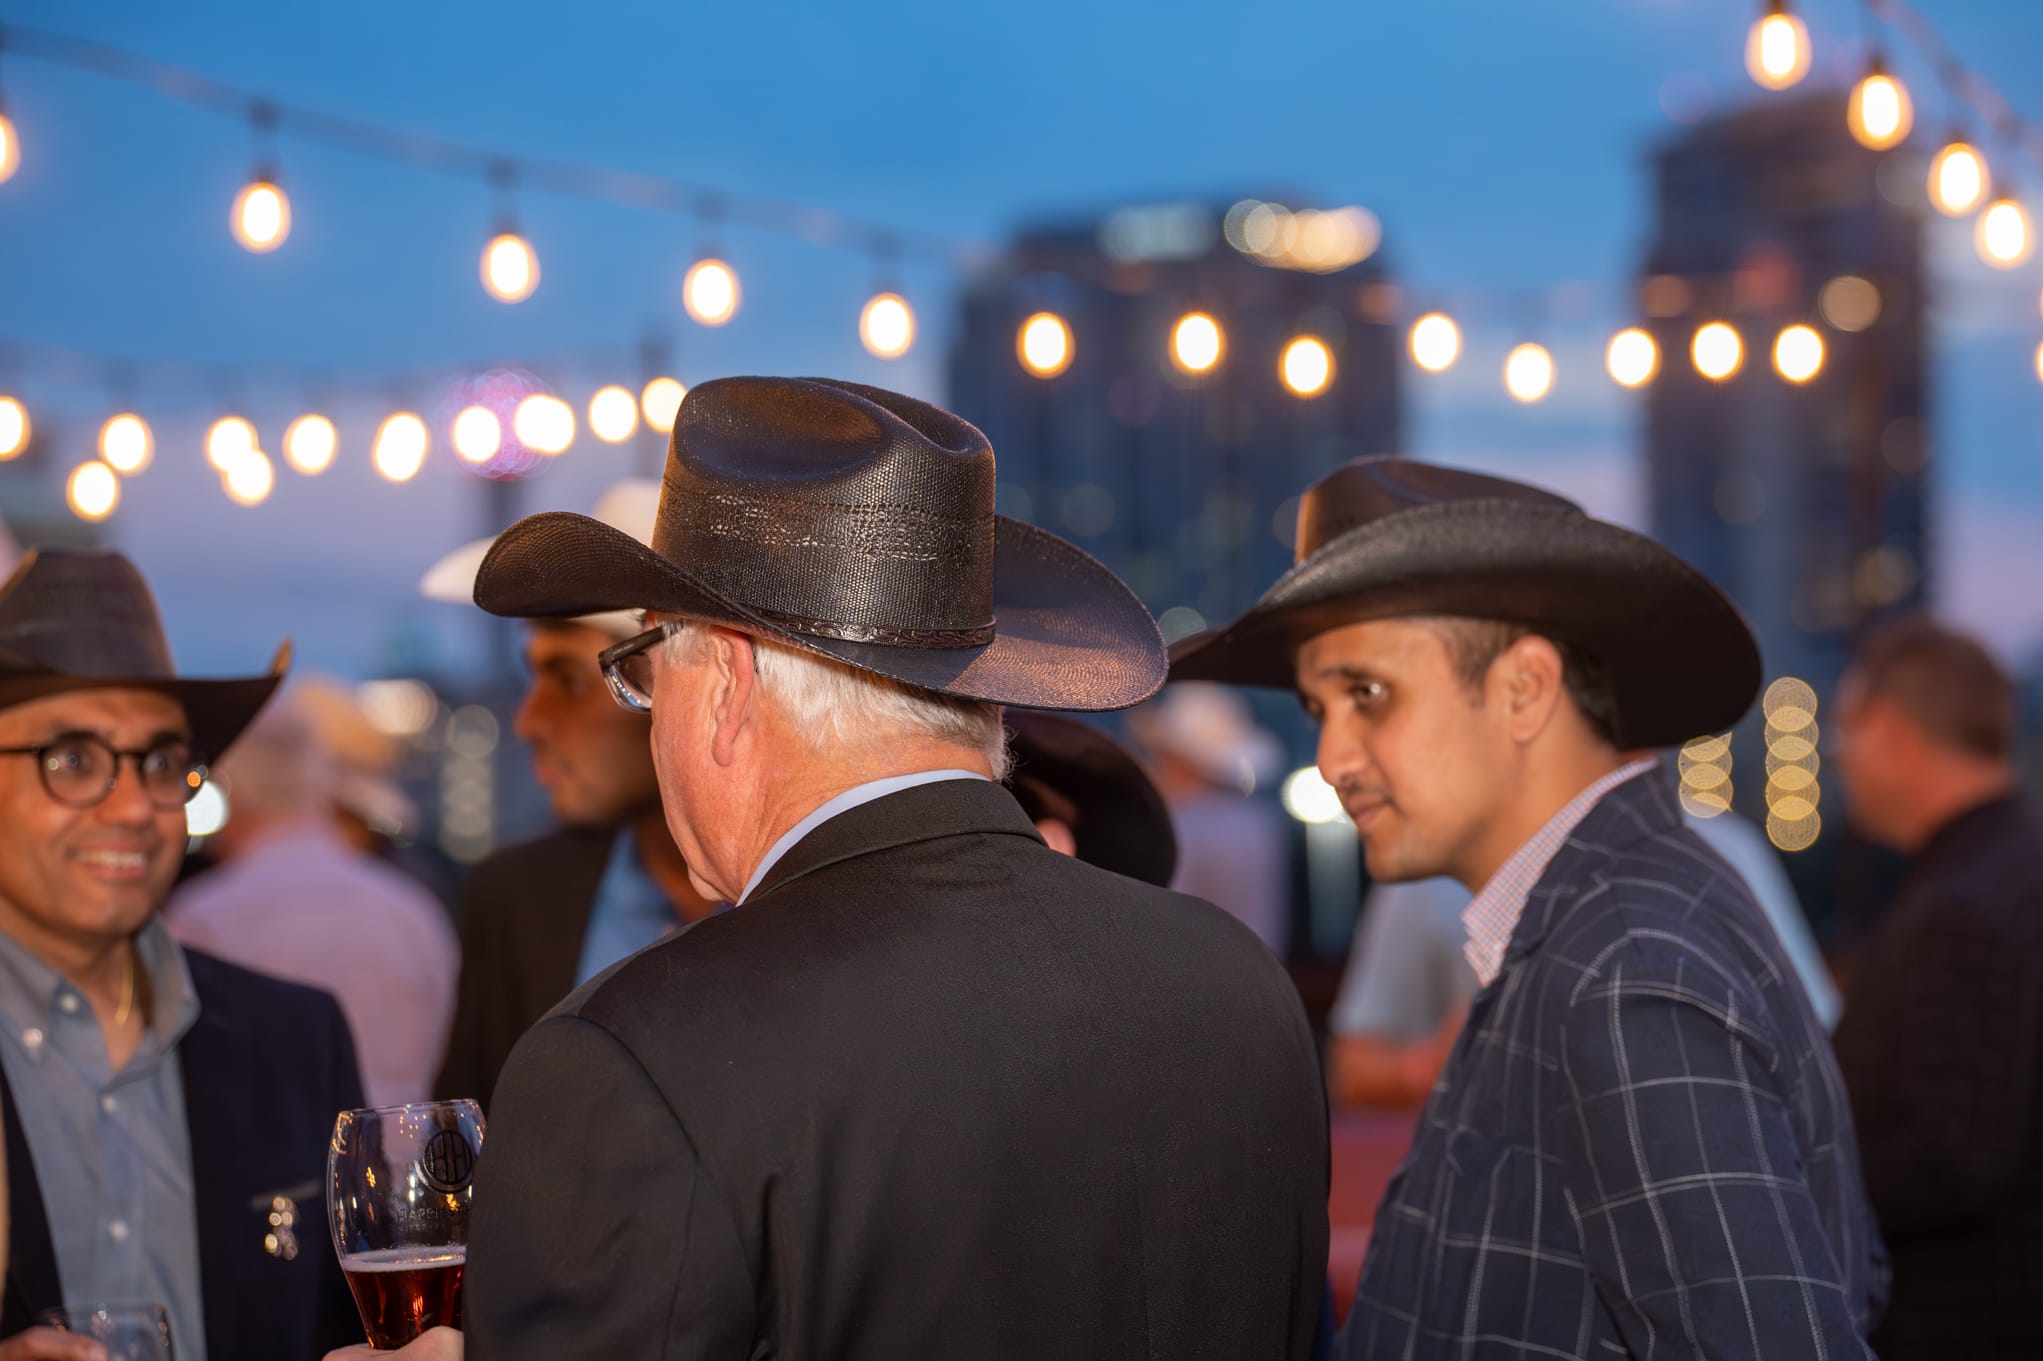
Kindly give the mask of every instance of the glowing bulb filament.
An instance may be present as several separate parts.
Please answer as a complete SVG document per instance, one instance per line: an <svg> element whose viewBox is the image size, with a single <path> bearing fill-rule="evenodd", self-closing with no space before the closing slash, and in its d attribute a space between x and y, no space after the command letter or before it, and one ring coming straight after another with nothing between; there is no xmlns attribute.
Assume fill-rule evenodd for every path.
<svg viewBox="0 0 2043 1361"><path fill-rule="evenodd" d="M236 240L246 249L255 253L266 253L279 247L289 235L291 223L289 199L277 185L265 179L259 179L242 188L235 201L231 221Z"/></svg>

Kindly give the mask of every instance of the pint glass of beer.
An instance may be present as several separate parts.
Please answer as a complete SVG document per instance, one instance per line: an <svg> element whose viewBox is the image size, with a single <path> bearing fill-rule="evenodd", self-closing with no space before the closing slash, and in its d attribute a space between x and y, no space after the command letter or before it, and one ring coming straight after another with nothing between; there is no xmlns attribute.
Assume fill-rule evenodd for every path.
<svg viewBox="0 0 2043 1361"><path fill-rule="evenodd" d="M341 1112L337 1120L329 1152L327 1200L336 1252L362 1317L370 1346L379 1350L397 1349L435 1326L462 1326L461 1297L474 1167L482 1145L484 1120L476 1102L463 1100Z"/></svg>

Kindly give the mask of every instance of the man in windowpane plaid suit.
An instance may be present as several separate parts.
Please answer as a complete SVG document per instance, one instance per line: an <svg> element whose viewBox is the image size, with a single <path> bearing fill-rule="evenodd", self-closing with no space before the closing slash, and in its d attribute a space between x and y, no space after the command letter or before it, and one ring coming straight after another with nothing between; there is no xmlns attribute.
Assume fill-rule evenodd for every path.
<svg viewBox="0 0 2043 1361"><path fill-rule="evenodd" d="M1356 823L1373 877L1394 882L1447 873L1472 888L1466 950L1483 986L1379 1212L1339 1354L1358 1359L1455 1357L1860 1358L1886 1292L1886 1261L1867 1201L1847 1100L1826 1038L1769 924L1738 876L1682 824L1672 792L1637 753L1728 730L1751 705L1761 678L1756 643L1734 607L1693 569L1649 540L1590 518L1564 499L1504 480L1391 457L1352 461L1310 488L1301 503L1297 564L1236 624L1179 643L1172 678L1296 687L1321 729L1319 765Z"/></svg>

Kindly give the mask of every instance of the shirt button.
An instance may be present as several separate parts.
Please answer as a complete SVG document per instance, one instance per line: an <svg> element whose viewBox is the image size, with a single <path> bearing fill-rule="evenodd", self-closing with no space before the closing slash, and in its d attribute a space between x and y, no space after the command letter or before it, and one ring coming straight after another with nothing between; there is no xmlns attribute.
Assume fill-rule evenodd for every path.
<svg viewBox="0 0 2043 1361"><path fill-rule="evenodd" d="M116 1112L118 1105L117 1098L110 1093L101 1097L101 1108L105 1114L112 1115Z"/></svg>
<svg viewBox="0 0 2043 1361"><path fill-rule="evenodd" d="M125 1221L117 1219L110 1222L107 1229L110 1238L116 1243L123 1243L127 1240L130 1231L129 1227Z"/></svg>
<svg viewBox="0 0 2043 1361"><path fill-rule="evenodd" d="M68 1014L74 1014L78 1012L80 1005L79 997L74 993L66 992L60 996L58 1004L61 1010Z"/></svg>
<svg viewBox="0 0 2043 1361"><path fill-rule="evenodd" d="M39 1057L45 1038L44 1032L38 1027L29 1027L22 1032L22 1040L31 1057Z"/></svg>

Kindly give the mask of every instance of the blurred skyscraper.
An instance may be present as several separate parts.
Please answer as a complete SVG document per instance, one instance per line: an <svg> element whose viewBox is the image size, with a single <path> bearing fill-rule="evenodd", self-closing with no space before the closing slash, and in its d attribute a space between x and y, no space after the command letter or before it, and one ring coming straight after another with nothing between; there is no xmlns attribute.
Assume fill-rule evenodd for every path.
<svg viewBox="0 0 2043 1361"><path fill-rule="evenodd" d="M1663 359L1646 396L1646 448L1652 530L1734 596L1760 636L1768 681L1793 676L1813 687L1819 731L1856 638L1878 616L1923 602L1929 570L1923 219L1926 210L1922 162L1905 147L1884 154L1863 148L1848 132L1844 96L1825 94L1762 103L1696 126L1658 149L1655 159L1656 226L1642 269L1641 305ZM1731 774L1736 806L1763 822L1788 796L1805 797L1811 812L1790 827L1775 818L1776 843L1795 851L1826 828L1811 854L1789 857L1807 901L1820 918L1833 895L1850 916L1854 855L1842 854L1843 817L1830 781L1777 772L1785 762L1820 767L1820 745L1804 754L1794 736L1812 737L1797 700L1764 736L1756 713L1735 744ZM1720 320L1743 339L1743 366L1722 382L1704 377L1690 353L1698 327ZM1793 324L1813 327L1824 345L1822 368L1804 383L1791 382L1776 369L1775 338Z"/></svg>
<svg viewBox="0 0 2043 1361"><path fill-rule="evenodd" d="M1377 221L1363 209L1299 210L1248 200L1237 204L1173 203L1124 208L1096 220L1030 228L966 286L950 364L950 404L990 435L999 460L1003 510L1073 537L1130 581L1174 637L1239 611L1290 564L1297 494L1308 482L1347 458L1399 449L1398 304L1380 253ZM1033 374L1018 351L1018 329L1036 312L1052 312L1069 324L1070 366L1048 378ZM1297 396L1282 376L1285 347L1300 336L1318 337L1332 354L1332 380L1314 397ZM1173 333L1181 317L1204 312L1217 324L1221 354L1208 371L1194 374L1173 359Z"/></svg>

